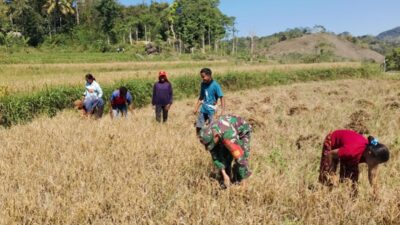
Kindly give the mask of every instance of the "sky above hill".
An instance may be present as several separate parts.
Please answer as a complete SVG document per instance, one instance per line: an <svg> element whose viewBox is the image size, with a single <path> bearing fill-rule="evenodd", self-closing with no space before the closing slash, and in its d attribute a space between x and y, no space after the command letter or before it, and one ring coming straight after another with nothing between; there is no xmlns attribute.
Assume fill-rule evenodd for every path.
<svg viewBox="0 0 400 225"><path fill-rule="evenodd" d="M339 33L347 31L356 36L368 34L376 35L384 31L400 26L400 0L221 0L220 8L223 13L229 16L235 16L238 30L239 30L239 36L246 36L253 33L259 36L263 36L286 30L287 28L302 27L311 27L318 24L326 27L328 31ZM118 0L125 5L133 5L145 2L149 4L151 0ZM172 0L160 0L157 2L172 2Z"/></svg>

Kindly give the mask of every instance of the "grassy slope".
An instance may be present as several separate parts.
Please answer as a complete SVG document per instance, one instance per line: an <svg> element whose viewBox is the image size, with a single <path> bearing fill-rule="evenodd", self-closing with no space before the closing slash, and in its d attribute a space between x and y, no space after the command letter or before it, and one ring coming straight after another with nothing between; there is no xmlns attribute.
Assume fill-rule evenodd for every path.
<svg viewBox="0 0 400 225"><path fill-rule="evenodd" d="M254 173L247 188L235 187L225 190L220 189L210 173L213 167L208 153L204 151L194 134L192 109L195 99L177 102L173 105L169 123L165 125L155 124L151 107L138 110L128 120L112 121L107 117L99 121L82 120L75 111L64 112L53 119L43 118L26 125L19 125L9 129L0 129L0 187L0 224L40 223L44 224L277 224L397 224L400 219L399 210L400 195L398 188L400 184L399 140L400 124L398 119L399 101L398 81L376 80L343 80L272 87L226 94L228 111L244 116L254 124L250 165ZM367 184L366 167L362 167L359 198L352 200L348 197L349 187L344 184L330 192L317 184L320 144L329 130L343 127L350 122L350 117L355 111L357 115L365 114L364 125L392 150L390 163L380 168L379 179L381 196L379 202L370 199L370 189ZM308 140L300 141L300 150L295 144L301 135L312 137ZM315 185L315 192L308 189L309 185Z"/></svg>

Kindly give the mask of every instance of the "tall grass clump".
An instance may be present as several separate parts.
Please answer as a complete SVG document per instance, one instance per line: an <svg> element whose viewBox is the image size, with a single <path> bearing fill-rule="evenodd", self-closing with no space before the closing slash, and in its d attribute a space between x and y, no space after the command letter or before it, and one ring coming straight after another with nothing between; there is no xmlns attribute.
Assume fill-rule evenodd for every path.
<svg viewBox="0 0 400 225"><path fill-rule="evenodd" d="M218 74L214 77L221 85L224 90L241 90L266 86L286 84L297 82L324 80L330 80L348 78L367 78L379 74L379 69L375 66L365 65L358 68L351 67L347 68L308 69L289 71L238 72L228 72L224 74ZM48 87L44 90L33 93L24 93L8 95L0 98L0 125L8 127L14 124L23 123L30 121L38 115L44 115L53 116L60 110L71 107L73 100L80 98L83 92L83 88L79 86L63 86L59 87ZM107 85L103 86L104 96L106 98L111 95L112 91L122 85L127 87L131 92L134 98L134 105L137 107L145 106L151 102L153 79L135 79L133 80L123 80ZM178 77L171 79L174 89L174 93L175 99L180 99L190 97L195 95L199 92L200 80L198 76L187 75Z"/></svg>

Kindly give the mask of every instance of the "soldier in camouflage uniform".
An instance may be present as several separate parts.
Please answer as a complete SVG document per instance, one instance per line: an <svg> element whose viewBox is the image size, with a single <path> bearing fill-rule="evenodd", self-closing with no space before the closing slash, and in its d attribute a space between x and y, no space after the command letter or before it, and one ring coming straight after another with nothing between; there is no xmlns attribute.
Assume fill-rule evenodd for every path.
<svg viewBox="0 0 400 225"><path fill-rule="evenodd" d="M215 166L220 170L223 177L225 186L229 185L232 179L233 182L239 182L251 175L251 173L248 167L248 159L250 151L250 144L251 126L243 118L233 115L223 115L207 126L201 129L199 138L201 142L211 154ZM231 166L233 160L235 160L235 164L233 168L233 177L231 172L232 168Z"/></svg>

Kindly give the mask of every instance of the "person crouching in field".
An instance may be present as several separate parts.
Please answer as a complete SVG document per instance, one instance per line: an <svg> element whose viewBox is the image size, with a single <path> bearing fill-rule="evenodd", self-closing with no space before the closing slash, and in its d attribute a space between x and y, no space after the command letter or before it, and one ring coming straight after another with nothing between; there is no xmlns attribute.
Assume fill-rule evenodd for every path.
<svg viewBox="0 0 400 225"><path fill-rule="evenodd" d="M81 114L82 116L87 118L88 117L92 117L92 116L96 119L98 119L102 117L103 112L103 108L101 107L95 107L93 111L92 112L88 112L85 107L84 102L83 100L77 100L73 102L74 108L75 109L80 110L82 114Z"/></svg>
<svg viewBox="0 0 400 225"><path fill-rule="evenodd" d="M152 104L155 108L156 121L161 123L161 114L162 112L163 122L166 122L168 118L168 113L173 101L173 91L171 83L168 81L167 74L165 71L160 71L159 74L158 78L158 82L155 83L153 87Z"/></svg>
<svg viewBox="0 0 400 225"><path fill-rule="evenodd" d="M214 165L219 169L223 179L223 183L225 187L228 187L232 182L239 183L250 176L251 172L248 167L248 160L250 153L250 139L252 130L250 124L240 117L233 115L223 115L205 127L201 129L199 137L200 141L211 154ZM236 161L232 169L232 161Z"/></svg>
<svg viewBox="0 0 400 225"><path fill-rule="evenodd" d="M83 95L83 108L85 112L85 115L89 115L90 116L95 115L97 119L98 117L99 119L102 115L104 110L104 102L102 98L103 92L100 86L96 81L93 75L88 73L85 77L86 80L85 91Z"/></svg>
<svg viewBox="0 0 400 225"><path fill-rule="evenodd" d="M217 105L218 99L221 99L221 115L225 114L224 113L225 102L223 97L223 93L221 88L217 81L213 80L212 75L212 71L208 68L204 68L200 71L200 75L202 79L201 88L199 98L195 106L194 112L195 116L198 112L200 106L201 104L201 108L196 123L196 133L198 136L200 130L207 122L210 123L214 120L214 116L217 110Z"/></svg>
<svg viewBox="0 0 400 225"><path fill-rule="evenodd" d="M354 194L352 195L357 195L357 184L359 176L359 170L358 163L366 163L368 167L368 174L369 182L373 189L374 196L377 197L378 191L378 186L376 180L378 165L389 160L389 151L387 147L377 141L378 140L371 136L367 138L356 132L351 130L336 130L327 135L323 144L322 157L321 156L320 169L319 182L328 186L332 186L335 185L335 175L338 164L340 163L340 183L349 178L352 182Z"/></svg>
<svg viewBox="0 0 400 225"><path fill-rule="evenodd" d="M112 119L116 117L127 117L128 109L131 104L133 99L131 94L127 89L126 87L122 86L121 87L113 92L110 98L110 115Z"/></svg>

